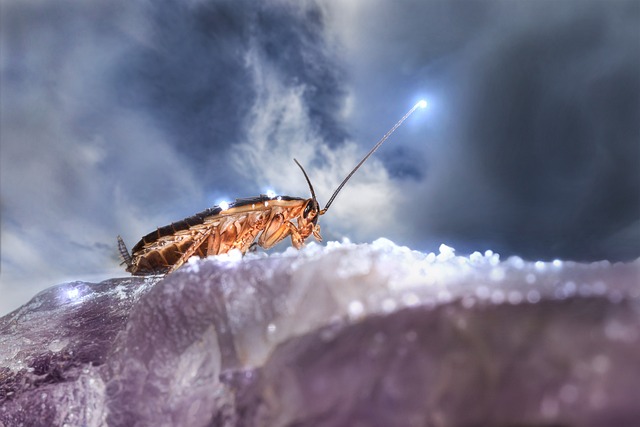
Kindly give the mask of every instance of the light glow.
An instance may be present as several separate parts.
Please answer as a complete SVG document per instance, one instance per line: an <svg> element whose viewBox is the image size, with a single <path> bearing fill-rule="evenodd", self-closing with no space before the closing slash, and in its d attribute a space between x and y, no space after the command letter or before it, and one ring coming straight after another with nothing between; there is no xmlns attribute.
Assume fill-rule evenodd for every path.
<svg viewBox="0 0 640 427"><path fill-rule="evenodd" d="M418 107L423 109L427 107L427 101L425 100L421 100L415 105Z"/></svg>
<svg viewBox="0 0 640 427"><path fill-rule="evenodd" d="M274 199L272 198L276 197L276 193L273 190L269 190L266 192L266 196L269 198Z"/></svg>
<svg viewBox="0 0 640 427"><path fill-rule="evenodd" d="M229 204L228 202L224 201L223 201L218 204L218 205L223 211L226 210L228 210L230 205Z"/></svg>

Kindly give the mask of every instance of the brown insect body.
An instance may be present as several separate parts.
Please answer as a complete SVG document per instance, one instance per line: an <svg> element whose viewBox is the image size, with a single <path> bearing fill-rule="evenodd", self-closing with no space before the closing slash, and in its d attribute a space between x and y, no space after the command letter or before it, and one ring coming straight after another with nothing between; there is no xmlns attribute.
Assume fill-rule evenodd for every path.
<svg viewBox="0 0 640 427"><path fill-rule="evenodd" d="M192 256L204 257L225 253L233 249L238 249L244 254L257 239L257 244L267 250L290 235L293 246L299 249L306 238L313 234L317 240L321 242L320 227L317 223L318 209L314 209L314 199L304 199L295 197L262 195L254 198L238 199L226 209L216 206L192 216L158 229L142 238L133 249L130 259L127 263L127 271L135 275L146 275L170 273L181 266ZM128 253L123 241L119 238L120 252Z"/></svg>
<svg viewBox="0 0 640 427"><path fill-rule="evenodd" d="M149 275L170 273L180 267L192 256L204 257L226 253L233 249L238 249L244 254L255 243L267 250L290 235L293 246L299 249L311 234L321 242L320 227L317 223L319 216L324 214L344 185L359 168L402 123L408 117L419 107L425 108L426 103L422 101L417 104L395 124L356 166L339 185L323 209L319 207L313 187L306 173L300 164L294 159L302 171L309 186L312 197L307 199L285 196L271 196L263 195L254 198L238 199L227 206L216 206L172 224L159 228L143 237L134 247L130 255L122 239L118 235L118 245L121 256L127 266L126 270L134 275Z"/></svg>

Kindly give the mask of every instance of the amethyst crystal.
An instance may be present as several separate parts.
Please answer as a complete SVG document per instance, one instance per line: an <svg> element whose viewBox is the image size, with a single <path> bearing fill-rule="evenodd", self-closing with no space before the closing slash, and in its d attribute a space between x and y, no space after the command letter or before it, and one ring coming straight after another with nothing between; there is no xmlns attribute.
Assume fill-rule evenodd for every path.
<svg viewBox="0 0 640 427"><path fill-rule="evenodd" d="M73 283L50 287L18 310L0 319L0 425L141 426L561 426L640 425L640 260L628 264L553 262L527 262L515 257L503 261L491 252L461 258L443 244L439 254L422 254L381 239L369 245L329 244L326 248L313 244L300 251L288 250L282 254L240 256L236 253L191 263L167 277L113 279L99 284Z"/></svg>

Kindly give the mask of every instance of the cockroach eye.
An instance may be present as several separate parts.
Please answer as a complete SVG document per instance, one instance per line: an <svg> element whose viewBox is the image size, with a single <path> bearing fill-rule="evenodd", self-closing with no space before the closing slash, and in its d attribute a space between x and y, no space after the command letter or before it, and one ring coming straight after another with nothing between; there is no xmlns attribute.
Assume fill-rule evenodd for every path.
<svg viewBox="0 0 640 427"><path fill-rule="evenodd" d="M303 218L307 219L308 216L311 211L312 211L313 207L313 204L310 200L306 205L303 212Z"/></svg>

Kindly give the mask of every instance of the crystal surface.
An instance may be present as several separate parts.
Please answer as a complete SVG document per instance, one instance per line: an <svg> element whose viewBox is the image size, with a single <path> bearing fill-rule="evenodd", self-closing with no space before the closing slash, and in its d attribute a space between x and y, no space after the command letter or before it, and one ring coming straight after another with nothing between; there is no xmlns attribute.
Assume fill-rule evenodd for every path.
<svg viewBox="0 0 640 427"><path fill-rule="evenodd" d="M331 243L269 255L232 253L204 260L194 260L166 278L121 278L94 284L76 282L55 286L38 294L28 304L0 319L0 426L28 425L109 426L153 425L226 426L503 426L507 425L566 426L638 425L640 409L637 404L640 379L640 259L630 263L531 262L514 257L505 259L490 251L461 256L444 244L437 253L424 254L382 239L369 244Z"/></svg>

